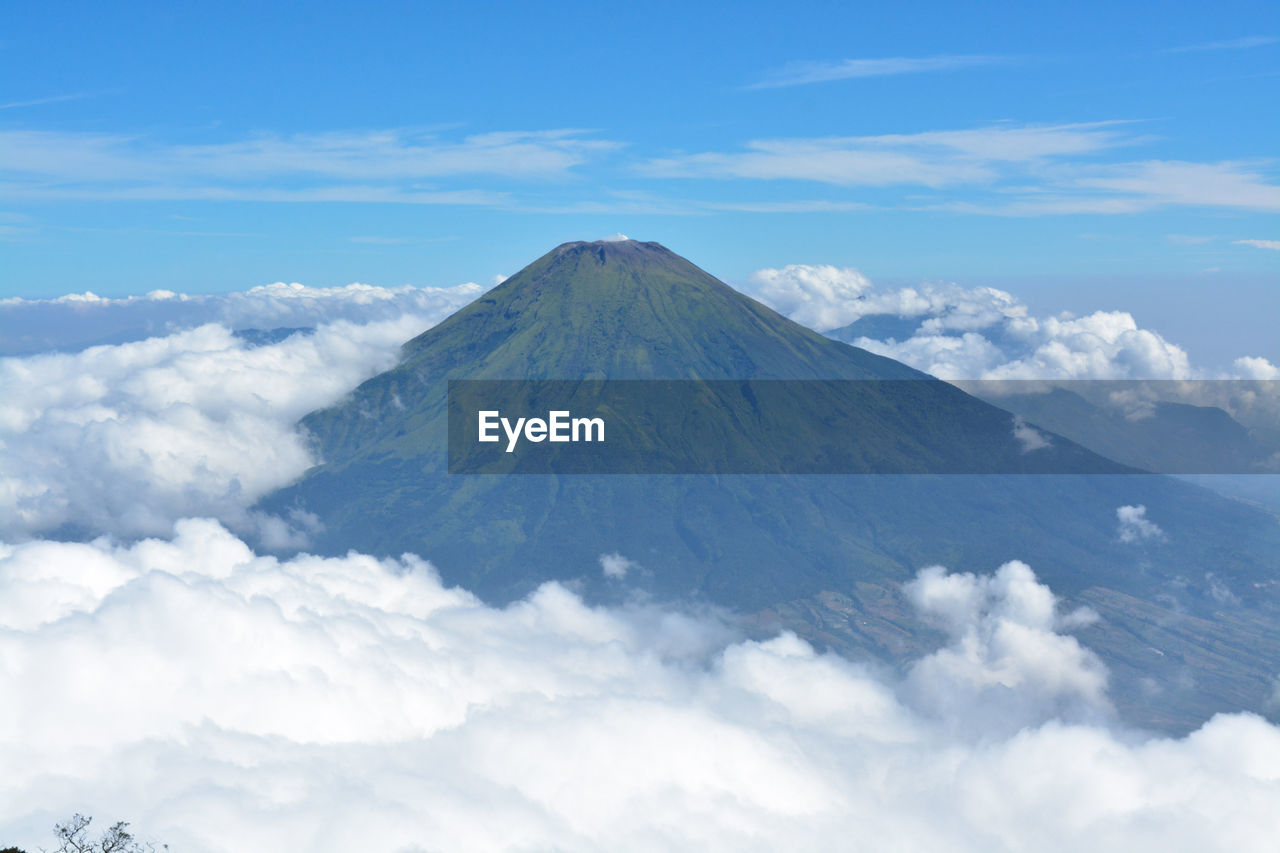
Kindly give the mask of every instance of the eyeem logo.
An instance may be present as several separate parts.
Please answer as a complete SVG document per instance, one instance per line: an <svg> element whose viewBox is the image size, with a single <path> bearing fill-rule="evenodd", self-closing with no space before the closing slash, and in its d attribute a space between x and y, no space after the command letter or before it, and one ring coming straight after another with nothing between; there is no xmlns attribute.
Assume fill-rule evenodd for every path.
<svg viewBox="0 0 1280 853"><path fill-rule="evenodd" d="M1258 399L1249 425L1266 435L1280 435L1274 412L1280 411L1280 381L1201 381L1190 388L1184 381L1076 381L1061 384L1095 412L1083 437L1129 454L1133 459L1101 457L1056 428L1052 406L1037 408L1052 387L1010 380L960 387L921 375L917 378L882 380L448 380L448 472L457 475L735 475L739 474L892 475L997 474L1280 473L1280 454L1269 444L1243 445L1218 440L1170 442L1166 437L1183 429L1178 409L1163 410L1164 402ZM1135 431L1119 393L1154 410L1155 432Z"/></svg>
<svg viewBox="0 0 1280 853"><path fill-rule="evenodd" d="M500 426L507 439L506 453L513 452L521 436L531 442L538 443L545 440L556 443L567 442L605 442L605 424L602 418L573 417L568 410L549 411L547 418L517 418L514 423L508 418L502 417L499 410L483 410L478 412L478 442L493 443L502 440L497 430Z"/></svg>

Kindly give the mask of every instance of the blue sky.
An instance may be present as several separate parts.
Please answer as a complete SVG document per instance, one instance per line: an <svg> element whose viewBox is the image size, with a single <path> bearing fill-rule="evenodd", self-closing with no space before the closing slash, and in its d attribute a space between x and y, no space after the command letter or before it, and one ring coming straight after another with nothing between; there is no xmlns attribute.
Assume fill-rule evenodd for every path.
<svg viewBox="0 0 1280 853"><path fill-rule="evenodd" d="M0 58L0 295L47 296L86 290L117 296L162 288L191 292L239 290L271 281L444 285L508 274L558 243L621 232L666 244L732 283L760 267L804 262L856 266L877 281L945 280L1005 287L1041 311L1123 308L1199 353L1273 352L1280 246L1280 13L1275 3L1107 4L761 4L227 4L6 4Z"/></svg>

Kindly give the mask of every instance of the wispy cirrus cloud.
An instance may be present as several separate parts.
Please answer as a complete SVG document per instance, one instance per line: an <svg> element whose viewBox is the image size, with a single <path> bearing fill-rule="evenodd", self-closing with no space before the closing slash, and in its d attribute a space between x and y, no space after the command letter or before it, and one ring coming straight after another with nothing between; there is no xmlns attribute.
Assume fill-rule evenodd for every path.
<svg viewBox="0 0 1280 853"><path fill-rule="evenodd" d="M1183 53L1228 50L1236 50L1249 49L1274 44L1280 41L1280 37L1270 36L1248 36L1234 39L1216 41L1172 48L1165 52L1172 53Z"/></svg>
<svg viewBox="0 0 1280 853"><path fill-rule="evenodd" d="M1101 190L1146 201L1148 206L1181 205L1220 207L1259 210L1280 210L1280 186L1274 183L1254 164L1229 161L1214 163L1155 160L1112 165L1068 179L1068 183L1080 188Z"/></svg>
<svg viewBox="0 0 1280 853"><path fill-rule="evenodd" d="M8 102L0 104L0 110L16 109L58 103L80 100L92 97L89 93L79 92Z"/></svg>
<svg viewBox="0 0 1280 853"><path fill-rule="evenodd" d="M942 55L930 57L904 57L848 59L832 61L801 61L789 63L767 74L764 79L747 87L751 89L778 88L848 79L877 77L934 72L951 71L1010 62L1006 57L982 55Z"/></svg>
<svg viewBox="0 0 1280 853"><path fill-rule="evenodd" d="M301 188L281 188L257 186L183 186L171 184L159 184L143 186L53 186L14 182L0 183L0 191L12 200L27 201L237 201L283 203L315 203L336 202L351 203L496 206L504 203L511 197L508 192L470 189L460 190L425 190L387 186L345 184L333 186Z"/></svg>
<svg viewBox="0 0 1280 853"><path fill-rule="evenodd" d="M618 143L595 138L577 129L482 133L453 140L434 135L398 130L255 136L251 138L210 144L172 144L134 135L22 130L0 131L0 151L6 195L13 198L49 200L75 199L112 200L194 199L300 202L333 201L464 204L496 204L506 199L506 193L468 188L439 187L434 183L460 177L542 180L560 178L587 161L619 147Z"/></svg>
<svg viewBox="0 0 1280 853"><path fill-rule="evenodd" d="M1135 142L1119 129L1124 122L1038 126L998 125L985 128L852 137L769 139L749 141L745 151L697 153L650 160L641 167L646 174L656 177L790 179L854 186L920 185L932 188L993 182L1000 177L999 164L1028 163L1055 157L1088 154Z"/></svg>
<svg viewBox="0 0 1280 853"><path fill-rule="evenodd" d="M1280 240L1241 239L1233 241L1233 245L1242 245L1260 249L1280 251Z"/></svg>
<svg viewBox="0 0 1280 853"><path fill-rule="evenodd" d="M1000 124L982 128L856 137L793 138L753 140L740 151L691 153L652 159L639 166L644 175L662 178L779 180L808 181L849 188L925 188L937 195L904 197L896 205L902 208L1013 216L1065 214L1128 214L1172 205L1262 211L1280 210L1280 187L1265 170L1267 163L1234 161L1207 163L1172 160L1097 162L1102 155L1150 141L1127 130L1134 122L1111 121L1079 124L1039 125Z"/></svg>

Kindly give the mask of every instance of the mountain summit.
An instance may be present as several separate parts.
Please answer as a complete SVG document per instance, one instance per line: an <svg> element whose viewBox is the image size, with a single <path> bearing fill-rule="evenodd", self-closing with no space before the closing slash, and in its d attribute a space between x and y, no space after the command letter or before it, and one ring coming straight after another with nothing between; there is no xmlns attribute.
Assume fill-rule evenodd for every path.
<svg viewBox="0 0 1280 853"><path fill-rule="evenodd" d="M1169 695L1154 709L1134 683L1120 701L1138 707L1137 721L1168 728L1189 725L1213 710L1261 706L1270 689L1266 658L1280 654L1280 643L1257 640L1249 616L1171 636L1164 621L1213 611L1215 585L1267 583L1280 545L1274 518L1165 477L1117 475L1123 468L1054 435L1043 451L1071 476L453 475L446 473L447 381L461 379L909 380L911 395L883 394L874 382L836 382L832 400L811 399L794 416L798 424L827 424L834 412L857 411L861 426L847 437L875 470L880 459L903 471L916 459L963 460L978 470L1008 470L1020 460L1012 415L907 366L819 335L738 292L658 243L612 240L561 244L438 325L404 344L401 364L361 385L345 402L304 418L323 463L262 504L272 512L306 511L321 520L315 546L325 552L418 553L436 564L444 578L501 603L525 594L547 579L573 581L591 598L618 595L618 584L600 574L600 556L618 553L636 565L627 582L659 597L699 599L785 623L818 642L887 660L915 651L927 634L900 597L899 586L926 564L986 573L1012 558L1026 561L1060 593L1091 605L1105 617L1093 643L1121 675L1140 671L1138 647L1166 648L1144 678L1166 665L1171 685L1180 675L1174 660L1215 654L1194 696ZM1137 550L1117 536L1117 507L1144 506L1166 534ZM1241 654L1223 661L1216 651L1229 635Z"/></svg>
<svg viewBox="0 0 1280 853"><path fill-rule="evenodd" d="M406 361L420 359L437 363L442 355L457 360L448 367L470 378L543 379L919 379L924 375L898 362L831 341L738 292L657 242L608 241L561 244L440 324L405 345Z"/></svg>

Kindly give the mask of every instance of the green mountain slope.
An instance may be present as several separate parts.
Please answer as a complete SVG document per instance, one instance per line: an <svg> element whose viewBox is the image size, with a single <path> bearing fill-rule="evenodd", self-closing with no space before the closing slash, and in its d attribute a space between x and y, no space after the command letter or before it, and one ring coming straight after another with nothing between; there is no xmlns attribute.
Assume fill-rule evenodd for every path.
<svg viewBox="0 0 1280 853"><path fill-rule="evenodd" d="M1062 594L1081 597L1102 589L1115 597L1202 615L1213 607L1212 580L1251 589L1275 579L1280 542L1275 518L1164 477L1087 474L1124 469L1057 436L1042 452L1060 476L460 476L446 472L446 384L449 379L916 379L926 391L908 404L873 393L874 383L845 383L833 406L862 407L868 426L850 438L902 463L929 453L941 458L987 454L995 471L1019 452L1009 414L903 365L827 338L781 317L655 243L565 243L406 345L401 365L366 382L344 403L305 418L324 463L262 504L271 511L306 510L321 518L320 551L414 552L431 560L446 578L499 602L509 600L552 578L573 581L592 598L617 595L617 585L601 577L597 559L617 551L638 564L628 582L658 596L705 600L749 612L771 613L819 642L892 660L924 633L901 612L898 585L925 564L986 573L1008 559L1023 559ZM1223 676L1231 687L1179 699L1155 716L1134 684L1128 703L1136 720L1184 726L1218 707L1260 707L1270 687L1258 664L1247 663ZM824 603L860 590L880 590L874 619L894 626L872 637ZM1126 625L1103 652L1117 662L1155 630L1147 611L1118 609L1109 624ZM1117 538L1116 507L1140 504L1167 533L1136 546ZM1201 633L1186 641L1197 647L1221 640ZM1153 678L1176 678L1155 665ZM828 412L798 413L819 422Z"/></svg>

